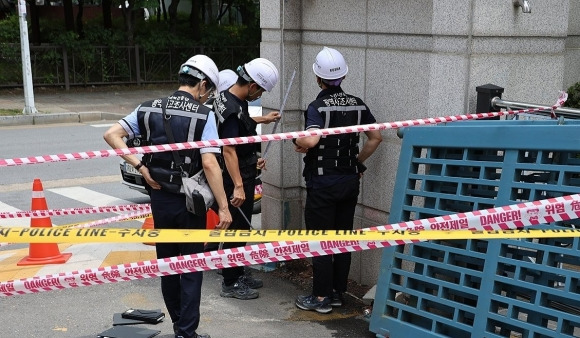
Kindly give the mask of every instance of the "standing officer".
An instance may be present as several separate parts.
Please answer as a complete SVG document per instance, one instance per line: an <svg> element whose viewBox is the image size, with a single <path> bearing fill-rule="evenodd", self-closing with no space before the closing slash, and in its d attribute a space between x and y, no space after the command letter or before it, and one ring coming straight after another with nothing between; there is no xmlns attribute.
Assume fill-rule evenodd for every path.
<svg viewBox="0 0 580 338"><path fill-rule="evenodd" d="M170 128L175 143L218 139L214 113L203 105L215 90L218 79L218 70L214 62L206 55L195 55L185 62L179 70L179 89L169 97L145 102L129 115L110 128L104 135L104 139L112 148L127 148L122 138L140 136L147 145L170 144L165 128ZM133 155L121 156L142 174L150 188L151 208L156 229L206 229L206 215L198 216L187 211L185 195L181 191L181 175L191 176L203 168L218 205L220 221L216 228L224 230L228 228L232 219L228 207L227 198L223 188L222 175L216 156L220 151L219 146L199 149L182 150L177 153L183 166L176 167L172 151L143 155L143 162ZM161 276L161 288L166 307L172 321L176 338L209 338L209 335L200 335L196 333L200 319L200 304L203 273L198 272ZM203 243L157 243L156 247L157 259L199 253L203 251Z"/></svg>
<svg viewBox="0 0 580 338"><path fill-rule="evenodd" d="M383 139L379 131L366 131L367 139L359 153L359 133L321 136L312 136L293 140L297 152L305 153L303 175L306 181L307 195L305 206L305 224L307 230L352 230L355 210L359 193L360 178L366 167L362 164L377 148ZM330 128L375 123L375 119L366 105L360 98L345 93L340 86L348 71L348 67L341 53L331 48L325 47L317 56L313 68L318 86L322 89L315 100L309 105L305 115L305 130ZM342 295L346 290L351 261L351 253L312 257L313 273L313 281L312 294L307 296L298 296L295 303L298 308L305 310L314 310L320 313L328 313L332 311L332 306L337 307L342 306L343 299Z"/></svg>
<svg viewBox="0 0 580 338"><path fill-rule="evenodd" d="M223 69L218 74L219 79L219 83L217 86L217 90L216 94L228 89L237 81L238 76L233 70L229 69ZM215 95L208 99L205 103L206 106L213 106L217 95ZM210 243L213 244L215 243Z"/></svg>
<svg viewBox="0 0 580 338"><path fill-rule="evenodd" d="M219 76L218 93L228 89L237 82L238 76L233 70L229 69L224 69L219 72Z"/></svg>
<svg viewBox="0 0 580 338"><path fill-rule="evenodd" d="M218 94L222 91L229 89L232 85L236 83L238 76L233 70L229 69L224 69L219 72L219 83L217 89ZM215 242L207 242L204 247L204 251L213 251L219 249L219 243ZM213 106L215 102L215 96L206 101L205 105L209 105ZM221 274L221 269L217 270L218 274Z"/></svg>
<svg viewBox="0 0 580 338"><path fill-rule="evenodd" d="M258 123L268 123L276 121L280 118L279 112L270 112L267 116L250 117L248 109L248 101L254 101L261 97L264 91L270 92L278 81L278 71L272 62L263 58L257 58L237 68L238 77L236 83L227 90L221 92L214 102L214 108L220 122L218 129L220 138L232 138L257 135L256 128ZM223 174L224 189L230 200L229 208L233 218L230 229L236 229L249 230L252 216L256 171L265 167L264 159L259 159L257 153L260 149L260 143L256 144L247 144L224 146L222 150L226 169ZM222 273L223 278L221 296L246 300L256 298L260 295L255 289L263 286L263 281L244 274L244 267L223 268ZM247 243L224 243L223 249L245 246Z"/></svg>

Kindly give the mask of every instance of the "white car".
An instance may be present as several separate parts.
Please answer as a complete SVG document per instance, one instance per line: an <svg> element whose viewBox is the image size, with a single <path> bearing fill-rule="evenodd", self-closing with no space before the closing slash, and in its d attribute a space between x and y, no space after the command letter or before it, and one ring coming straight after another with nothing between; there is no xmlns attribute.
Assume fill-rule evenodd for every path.
<svg viewBox="0 0 580 338"><path fill-rule="evenodd" d="M122 183L128 187L147 195L148 193L145 187L145 181L142 175L131 165L122 160L120 163L120 169L122 177ZM258 177L256 181L256 185L254 195L254 206L253 213L256 214L261 212L262 183L259 177L261 173L257 172ZM250 116L262 116L262 109L260 100L257 100L249 104L249 110ZM257 129L257 133L261 135L261 126L259 123ZM135 147L141 145L135 144L128 144L129 147Z"/></svg>

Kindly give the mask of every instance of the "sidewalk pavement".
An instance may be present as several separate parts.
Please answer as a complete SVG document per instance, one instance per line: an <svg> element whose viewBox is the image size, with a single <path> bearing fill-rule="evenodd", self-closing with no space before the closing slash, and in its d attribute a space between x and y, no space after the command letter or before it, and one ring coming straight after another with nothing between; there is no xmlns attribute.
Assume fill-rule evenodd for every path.
<svg viewBox="0 0 580 338"><path fill-rule="evenodd" d="M35 88L34 93L34 106L39 113L26 115L8 116L0 116L0 125L23 125L57 123L89 122L104 120L117 120L133 111L140 103L152 99L170 95L178 86L163 85L155 87L131 87L123 86L99 87L65 90ZM14 109L22 111L25 106L25 97L23 88L0 90L0 109Z"/></svg>
<svg viewBox="0 0 580 338"><path fill-rule="evenodd" d="M363 314L363 305L353 298L348 298L345 306L325 315L297 309L294 304L295 296L309 292L285 279L278 277L275 272L266 272L257 268L253 275L264 280L259 299L244 301L219 297L221 278L215 271L205 271L202 295L201 320L199 333L210 333L213 338L220 337L260 338L265 337L346 337L367 338L374 337ZM160 292L160 278L147 279L5 297L1 297L2 337L94 337L111 326L113 314L124 311L128 308L161 309L166 312ZM102 120L115 121L132 111L138 104L149 99L165 96L173 92L173 87L146 89L104 88L87 91L49 91L35 90L35 105L39 113L31 116L0 117L0 126L8 126L49 123L89 122ZM28 245L19 245L12 249L0 251L0 282L9 280L49 274L154 259L153 247L139 244L117 246L114 250L107 246L86 244L61 246L60 252L82 252L73 255L75 265L51 265L36 267L19 267L15 264L28 253ZM24 94L21 89L0 91L0 109L24 109ZM158 338L173 338L171 321L167 319L160 324L140 326L162 331ZM96 254L104 249L108 252ZM96 261L95 256L104 257Z"/></svg>

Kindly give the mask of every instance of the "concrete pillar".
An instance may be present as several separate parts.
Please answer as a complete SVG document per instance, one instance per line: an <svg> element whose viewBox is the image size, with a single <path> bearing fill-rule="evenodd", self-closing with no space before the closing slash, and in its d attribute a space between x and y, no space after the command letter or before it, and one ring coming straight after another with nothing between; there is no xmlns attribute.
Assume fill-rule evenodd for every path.
<svg viewBox="0 0 580 338"><path fill-rule="evenodd" d="M568 88L577 82L580 82L580 20L577 19L580 17L580 1L570 0L569 3L568 26L568 31L565 45L566 51L565 62L564 79L563 90Z"/></svg>
<svg viewBox="0 0 580 338"><path fill-rule="evenodd" d="M261 48L261 56L270 60L278 67L280 75L279 83L272 92L264 95L262 99L265 114L271 110L279 110L286 94L293 71L296 69L296 74L287 98L284 111L276 132L283 132L301 130L301 81L301 42L302 34L300 28L302 16L300 2L281 0L277 1L260 1L262 37ZM290 141L272 142L266 156L266 169L263 173L262 227L266 229L298 229L302 227L303 219L301 193L302 195L302 156L293 150L293 145ZM273 124L262 126L262 133L271 133L273 128ZM263 142L262 151L267 146Z"/></svg>
<svg viewBox="0 0 580 338"><path fill-rule="evenodd" d="M297 1L260 1L262 34L261 56L272 59L281 69L282 79L275 92L264 96L265 108L278 109L293 67L298 67L298 73L287 103L280 131L302 130L301 112L318 92L311 68L315 55L324 45L341 50L349 65L349 72L343 84L344 91L363 98L379 122L387 122L476 112L476 87L489 83L505 88L504 99L553 105L560 91L580 80L580 21L575 19L580 15L580 2L567 0L531 1L532 13L525 13L508 0L406 0L387 0ZM301 156L295 153L289 141L271 146L268 169L264 175L265 182L262 221L266 228L298 228L303 224L302 208L304 196ZM401 144L395 130L382 131L384 140L376 154L365 163L369 169L363 178L356 216L356 228L388 223L388 219ZM350 277L370 285L376 281L380 251L356 254ZM266 125L262 132L269 132Z"/></svg>

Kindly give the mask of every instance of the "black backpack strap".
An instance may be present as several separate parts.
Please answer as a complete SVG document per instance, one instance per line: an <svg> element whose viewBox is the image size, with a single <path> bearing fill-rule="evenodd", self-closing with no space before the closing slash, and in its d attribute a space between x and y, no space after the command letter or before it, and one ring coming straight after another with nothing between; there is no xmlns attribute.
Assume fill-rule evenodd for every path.
<svg viewBox="0 0 580 338"><path fill-rule="evenodd" d="M168 141L172 144L176 142L175 141L172 130L170 124L171 115L167 116L166 109L168 99L165 97L162 101L162 114L164 126ZM179 155L177 151L171 150L174 159L175 167L180 169L182 177L188 177L187 173L183 169L183 164Z"/></svg>

